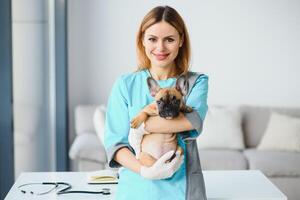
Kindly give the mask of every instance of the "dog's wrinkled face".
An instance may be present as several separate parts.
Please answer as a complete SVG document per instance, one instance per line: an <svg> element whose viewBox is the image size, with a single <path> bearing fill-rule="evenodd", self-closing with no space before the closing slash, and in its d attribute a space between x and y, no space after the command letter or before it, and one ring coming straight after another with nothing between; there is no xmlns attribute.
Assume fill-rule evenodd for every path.
<svg viewBox="0 0 300 200"><path fill-rule="evenodd" d="M174 88L162 88L164 89L160 89L155 96L155 101L156 99L157 106L159 113L160 116L167 119L171 119L176 117L179 115L182 97L182 96L179 91L178 91Z"/></svg>
<svg viewBox="0 0 300 200"><path fill-rule="evenodd" d="M186 95L187 88L186 85L185 78L184 76L180 76L177 80L176 82L176 86L173 88L161 88L158 84L153 78L149 77L147 80L148 86L151 94L155 99L157 106L158 112L160 116L167 119L171 119L176 117L180 114L180 109L183 104L182 99L183 101L183 96Z"/></svg>

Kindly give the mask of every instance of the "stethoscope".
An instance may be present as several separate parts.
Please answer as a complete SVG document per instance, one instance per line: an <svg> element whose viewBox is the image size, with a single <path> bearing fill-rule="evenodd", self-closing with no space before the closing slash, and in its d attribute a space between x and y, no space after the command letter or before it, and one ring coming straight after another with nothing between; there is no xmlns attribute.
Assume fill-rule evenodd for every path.
<svg viewBox="0 0 300 200"><path fill-rule="evenodd" d="M29 193L35 195L44 195L49 193L56 189L61 185L66 186L62 189L57 191L57 195L67 194L74 193L94 194L110 195L110 189L108 188L104 188L99 191L89 191L73 190L69 190L72 188L71 184L64 182L42 182L40 183L28 183L18 186L18 189L23 193ZM23 189L27 186L31 186L33 185L52 185L54 186L50 189L44 192L34 192L29 190Z"/></svg>

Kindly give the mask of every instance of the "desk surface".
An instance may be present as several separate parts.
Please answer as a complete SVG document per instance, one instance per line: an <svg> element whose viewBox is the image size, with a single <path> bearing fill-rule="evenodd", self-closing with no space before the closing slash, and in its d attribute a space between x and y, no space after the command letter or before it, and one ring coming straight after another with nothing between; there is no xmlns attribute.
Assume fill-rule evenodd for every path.
<svg viewBox="0 0 300 200"><path fill-rule="evenodd" d="M4 200L28 199L37 200L67 200L67 199L71 200L94 199L113 200L118 185L95 185L85 184L87 173L83 172L33 172L31 173L22 173L18 178ZM208 200L287 200L287 197L258 170L239 170L229 171L203 171ZM23 194L17 187L22 184L36 182L48 182L54 182L61 181L71 183L74 190L88 190L95 191L100 190L103 188L111 188L112 194L107 196L90 194L75 194L57 195L53 192L45 195L41 195Z"/></svg>

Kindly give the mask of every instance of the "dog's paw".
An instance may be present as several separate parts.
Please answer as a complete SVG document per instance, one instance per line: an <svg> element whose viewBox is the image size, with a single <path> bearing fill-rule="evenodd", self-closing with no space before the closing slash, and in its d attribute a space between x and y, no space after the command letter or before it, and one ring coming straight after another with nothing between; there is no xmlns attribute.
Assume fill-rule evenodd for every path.
<svg viewBox="0 0 300 200"><path fill-rule="evenodd" d="M193 108L192 108L188 106L186 106L186 113L189 113L193 111Z"/></svg>
<svg viewBox="0 0 300 200"><path fill-rule="evenodd" d="M139 127L142 123L144 121L141 120L137 117L135 118L131 121L131 128L135 128L134 129Z"/></svg>
<svg viewBox="0 0 300 200"><path fill-rule="evenodd" d="M189 113L193 111L193 108L192 108L188 106L185 105L181 107L180 111L182 111L184 113Z"/></svg>

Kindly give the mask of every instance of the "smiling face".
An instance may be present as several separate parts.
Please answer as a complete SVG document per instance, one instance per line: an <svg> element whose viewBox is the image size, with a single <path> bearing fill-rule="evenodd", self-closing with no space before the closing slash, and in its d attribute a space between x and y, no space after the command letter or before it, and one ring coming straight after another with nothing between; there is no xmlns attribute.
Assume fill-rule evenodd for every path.
<svg viewBox="0 0 300 200"><path fill-rule="evenodd" d="M145 52L151 63L151 67L172 67L175 65L174 61L178 54L179 49L181 46L183 41L182 41L178 32L174 27L165 21L161 21L161 22L154 24L145 30L143 41L143 45L145 49Z"/></svg>

